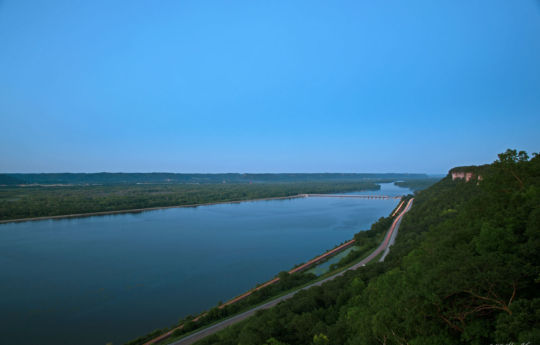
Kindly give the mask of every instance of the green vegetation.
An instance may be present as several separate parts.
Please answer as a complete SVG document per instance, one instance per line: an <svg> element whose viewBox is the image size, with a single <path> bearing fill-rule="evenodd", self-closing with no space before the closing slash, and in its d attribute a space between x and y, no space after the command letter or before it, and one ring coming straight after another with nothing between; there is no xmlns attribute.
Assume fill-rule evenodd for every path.
<svg viewBox="0 0 540 345"><path fill-rule="evenodd" d="M353 245L335 255L332 256L326 260L321 261L315 266L308 270L307 271L308 273L312 273L318 276L327 272L333 269L332 266L339 263L343 259L349 255L353 251L357 251L359 247Z"/></svg>
<svg viewBox="0 0 540 345"><path fill-rule="evenodd" d="M24 182L12 176L4 174L0 174L0 185L14 185L21 184Z"/></svg>
<svg viewBox="0 0 540 345"><path fill-rule="evenodd" d="M394 184L401 187L408 188L414 191L418 191L423 190L433 185L439 181L441 180L441 178L435 177L430 177L426 178L416 179L411 180L401 181L394 182Z"/></svg>
<svg viewBox="0 0 540 345"><path fill-rule="evenodd" d="M285 272L281 272L276 276L280 278L278 282L255 292L244 299L220 309L219 304L208 312L207 314L196 322L190 321L195 317L190 315L179 321L178 325L157 330L127 343L124 345L140 345L162 334L179 325L184 324L183 328L174 332L172 338L165 342L165 343L181 337L198 329L208 326L259 305L312 283L317 280L322 280L350 266L370 254L381 242L393 219L392 217L381 217L377 222L373 224L370 230L359 232L355 237L358 246L357 250L351 252L336 264L332 265L331 270L318 277L308 271L300 272L292 274ZM295 266L300 266L301 263Z"/></svg>
<svg viewBox="0 0 540 345"><path fill-rule="evenodd" d="M536 155L530 161L525 153L509 150L490 166L481 167L476 173L483 176L482 182L458 180L453 181L449 176L428 189L417 193L414 206L403 220L396 243L384 263L376 263L346 274L321 286L302 291L290 299L245 321L202 340L197 344L334 344L338 345L351 344L443 344L540 343L540 156Z"/></svg>
<svg viewBox="0 0 540 345"><path fill-rule="evenodd" d="M356 240L354 247L351 247L347 254L337 262L330 265L328 272L332 273L335 271L348 266L352 263L354 263L368 256L374 249L378 247L383 240L386 233L390 227L395 217L381 217L377 222L373 224L370 230L366 231L361 231L355 234L354 239ZM317 272L316 267L309 271ZM409 197L403 199L406 203Z"/></svg>
<svg viewBox="0 0 540 345"><path fill-rule="evenodd" d="M282 197L308 193L330 193L361 190L377 190L381 187L373 182L307 182L301 183L244 184L159 184L84 186L62 186L46 187L42 186L20 187L0 187L0 220L88 213L184 205L246 200L271 197Z"/></svg>

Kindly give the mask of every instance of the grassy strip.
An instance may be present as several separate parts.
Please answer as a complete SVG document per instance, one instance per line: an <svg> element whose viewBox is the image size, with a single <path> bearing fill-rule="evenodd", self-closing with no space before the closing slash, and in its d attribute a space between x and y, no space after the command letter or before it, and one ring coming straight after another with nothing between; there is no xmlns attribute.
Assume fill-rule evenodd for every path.
<svg viewBox="0 0 540 345"><path fill-rule="evenodd" d="M380 243L369 251L365 251L363 255L346 265L327 272L304 284L282 292L256 304L255 305L247 306L233 315L228 316L222 319L216 320L208 324L176 337L172 336L160 343L164 345L172 343L217 324L237 316L245 312L270 302L281 297L296 291L299 291L311 285L328 278L336 274L338 274L346 270L365 259L380 245ZM377 263L383 253L382 251L367 264ZM386 234L383 232L381 242Z"/></svg>
<svg viewBox="0 0 540 345"><path fill-rule="evenodd" d="M176 337L172 335L161 342L166 341L166 344L207 328L215 324L231 318L253 308L262 305L287 294L296 291L341 272L349 268L369 256L383 241L395 217L390 216L385 218L380 218L377 222L373 224L370 230L361 232L355 235L355 239L361 243L366 241L371 244L360 252L358 251L352 251L338 263L331 266L329 271L319 276L300 285L292 287L253 304L248 303L244 306L237 310L232 315L228 315L210 322L180 335ZM141 344L149 341L179 326L175 326L170 329L164 329L152 332L152 337L146 335L126 344L132 345ZM205 313L201 313L199 317L202 319L196 322L204 323L204 315L219 307L218 306ZM357 239L358 235L364 233L372 232L373 236L361 236ZM182 324L190 323L192 318L186 318ZM274 287L275 284L260 290L262 293L265 289ZM332 257L317 263L321 264ZM374 260L380 257L381 253ZM248 301L250 296L245 299Z"/></svg>

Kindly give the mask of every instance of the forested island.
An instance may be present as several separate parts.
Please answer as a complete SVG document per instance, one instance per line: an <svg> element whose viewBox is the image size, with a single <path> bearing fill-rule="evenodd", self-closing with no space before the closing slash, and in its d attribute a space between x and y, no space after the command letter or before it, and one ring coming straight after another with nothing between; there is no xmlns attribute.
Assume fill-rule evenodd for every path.
<svg viewBox="0 0 540 345"><path fill-rule="evenodd" d="M202 340L196 344L264 344L268 345L303 344L469 344L513 343L540 344L540 157L536 153L531 160L526 153L507 150L493 164L476 168L469 180L450 175L431 187L416 194L414 207L404 219L396 242L385 261L348 272L343 276L318 287L299 292L295 297L238 324ZM467 173L466 168L457 171Z"/></svg>
<svg viewBox="0 0 540 345"><path fill-rule="evenodd" d="M170 174L166 173L144 174L130 174L98 173L96 174L0 174L0 181L5 182L0 188L0 221L29 218L87 214L135 210L149 208L194 205L221 202L241 201L265 198L294 196L298 194L315 193L331 193L379 189L378 183L398 181L404 181L419 185L436 182L423 174Z"/></svg>

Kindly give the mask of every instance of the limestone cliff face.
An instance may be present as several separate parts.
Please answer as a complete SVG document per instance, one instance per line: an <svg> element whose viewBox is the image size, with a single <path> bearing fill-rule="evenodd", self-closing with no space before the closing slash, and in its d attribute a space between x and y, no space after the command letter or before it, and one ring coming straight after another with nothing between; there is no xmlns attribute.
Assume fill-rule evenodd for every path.
<svg viewBox="0 0 540 345"><path fill-rule="evenodd" d="M475 177L476 177L474 173L470 172L453 172L452 175L452 180L461 179L465 179L466 182L468 182L474 178ZM477 178L481 180L481 176L477 176L479 177Z"/></svg>
<svg viewBox="0 0 540 345"><path fill-rule="evenodd" d="M480 181L484 178L479 174L477 170L478 170L477 167L462 167L458 168L455 168L449 171L452 178L452 180L463 180L463 179L467 182L471 181L472 180L476 181Z"/></svg>

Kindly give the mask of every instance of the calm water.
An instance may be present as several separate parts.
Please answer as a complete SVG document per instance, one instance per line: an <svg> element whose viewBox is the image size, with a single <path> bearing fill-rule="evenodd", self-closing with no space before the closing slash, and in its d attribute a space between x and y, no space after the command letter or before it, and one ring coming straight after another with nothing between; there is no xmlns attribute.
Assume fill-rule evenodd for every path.
<svg viewBox="0 0 540 345"><path fill-rule="evenodd" d="M367 200L324 198L306 198L289 200L253 202L154 211L142 213L20 223L0 225L0 344L104 344L110 341L117 345L155 329L170 325L186 315L195 314L241 293L259 283L268 280L280 271L289 269L352 237L354 233L366 229L381 216L387 215L397 204L397 200ZM409 191L389 184L384 184L381 191L360 194L402 194Z"/></svg>

